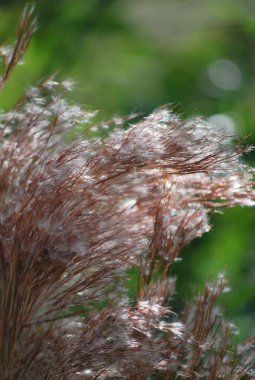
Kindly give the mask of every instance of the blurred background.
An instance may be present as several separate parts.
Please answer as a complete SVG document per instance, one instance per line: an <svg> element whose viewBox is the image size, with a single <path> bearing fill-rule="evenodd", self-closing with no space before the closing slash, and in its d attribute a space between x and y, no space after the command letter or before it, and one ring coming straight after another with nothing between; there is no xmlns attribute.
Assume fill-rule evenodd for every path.
<svg viewBox="0 0 255 380"><path fill-rule="evenodd" d="M26 64L17 68L12 78L0 96L0 109L9 108L28 85L34 84L43 77L56 72L61 79L72 78L77 82L75 89L69 97L73 101L100 111L102 117L116 116L138 111L145 114L160 106L168 104L184 117L201 115L217 126L224 127L232 134L238 137L247 137L246 143L255 145L255 0L247 0L74 0L53 1L49 0L37 0L36 4L40 26L25 57ZM219 272L227 272L232 292L221 298L221 303L228 317L239 326L242 338L255 332L255 211L244 207L225 210L223 214L214 214L212 218L213 230L207 235L196 241L183 252L183 263L175 264L173 270L178 277L176 294L173 301L177 309L182 308L182 302L189 299L194 289L199 289L207 279L214 279ZM25 1L0 0L0 43L13 43L18 18ZM254 165L255 155L251 154L246 160Z"/></svg>

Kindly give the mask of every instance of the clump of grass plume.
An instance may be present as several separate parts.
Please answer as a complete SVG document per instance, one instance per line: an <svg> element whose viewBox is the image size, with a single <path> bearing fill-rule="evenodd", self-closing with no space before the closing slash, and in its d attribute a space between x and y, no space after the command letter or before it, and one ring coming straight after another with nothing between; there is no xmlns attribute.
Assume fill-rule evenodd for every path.
<svg viewBox="0 0 255 380"><path fill-rule="evenodd" d="M68 104L62 97L60 87L70 89L70 83L49 78L30 88L11 110L0 115L0 321L0 377L4 380L101 379L243 379L255 377L254 337L233 348L231 340L235 331L232 324L224 319L215 304L221 293L227 290L227 282L221 274L215 283L206 285L203 293L196 296L179 317L171 308L175 280L171 274L171 267L185 245L211 229L208 218L213 209L238 205L253 205L255 200L252 178L252 170L240 161L241 150L231 145L228 136L199 119L182 120L167 109L158 110L126 130L117 127L111 128L107 139L76 140L69 143L62 137L74 126L86 124L93 132L93 113L84 111L80 107ZM2 75L0 83L2 89L26 49L36 26L30 7L26 7L19 23L16 44L13 49L1 47ZM138 273L136 299L129 301L125 287L127 272L131 267Z"/></svg>

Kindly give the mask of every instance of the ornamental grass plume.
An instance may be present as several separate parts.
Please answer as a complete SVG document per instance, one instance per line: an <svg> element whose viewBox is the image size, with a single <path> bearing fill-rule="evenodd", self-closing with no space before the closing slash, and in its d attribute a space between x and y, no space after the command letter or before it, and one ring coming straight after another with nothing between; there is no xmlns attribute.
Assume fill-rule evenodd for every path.
<svg viewBox="0 0 255 380"><path fill-rule="evenodd" d="M93 113L70 104L61 97L61 87L70 88L70 82L58 82L52 77L27 90L11 111L0 113L0 303L0 376L1 380L160 379L255 379L255 339L251 338L235 347L231 341L236 329L223 315L215 304L219 296L229 288L222 274L215 283L205 285L203 293L197 295L178 317L170 305L176 279L171 274L172 263L178 259L184 246L210 230L209 215L214 209L239 205L254 205L255 199L252 176L253 171L239 159L243 150L232 145L229 136L199 119L182 120L168 109L160 109L127 129L120 128L114 120L93 126ZM21 60L36 26L31 9L26 6L19 24L16 44L13 49L1 47L2 65L1 89L3 88L15 66ZM69 143L67 137L70 128L86 125L91 134L106 123L109 127L108 137L103 140L96 137L86 140L77 137ZM129 299L126 284L130 267L138 276L135 299Z"/></svg>

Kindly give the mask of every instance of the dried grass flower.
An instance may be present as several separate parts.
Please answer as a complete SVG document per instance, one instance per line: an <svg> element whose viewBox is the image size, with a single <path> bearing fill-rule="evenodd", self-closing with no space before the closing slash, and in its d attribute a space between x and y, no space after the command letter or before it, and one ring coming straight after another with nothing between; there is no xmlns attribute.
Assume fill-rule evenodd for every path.
<svg viewBox="0 0 255 380"><path fill-rule="evenodd" d="M160 109L125 130L121 128L119 119L95 125L93 121L94 114L69 103L61 97L60 87L71 90L71 81L59 82L51 76L36 87L31 87L11 111L0 113L0 300L1 304L0 325L0 372L2 380L99 379L198 379L242 379L255 377L254 337L235 347L230 343L235 330L218 309L216 303L219 296L228 289L225 278L221 275L214 284L206 284L204 292L196 296L179 317L171 308L175 280L171 274L171 264L179 258L183 247L210 229L209 215L214 209L239 205L254 205L255 199L253 171L242 162L240 149L234 147L226 134L199 119L182 120L168 109ZM0 53L3 57L2 88L26 49L36 26L30 7L26 7L18 27L16 44L13 49L1 48ZM93 130L112 126L106 139L77 140L67 143L65 138L70 128L86 125L93 135ZM127 274L130 267L138 273L136 300L129 300L125 286Z"/></svg>

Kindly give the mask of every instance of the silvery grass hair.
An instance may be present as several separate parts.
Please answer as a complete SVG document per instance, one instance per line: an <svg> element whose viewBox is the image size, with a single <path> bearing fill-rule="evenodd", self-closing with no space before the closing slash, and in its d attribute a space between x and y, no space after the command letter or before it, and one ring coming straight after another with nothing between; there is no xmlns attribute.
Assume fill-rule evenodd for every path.
<svg viewBox="0 0 255 380"><path fill-rule="evenodd" d="M234 347L231 340L235 330L215 305L217 298L229 288L222 274L215 283L206 285L203 293L197 295L179 317L170 307L175 280L171 274L171 267L185 245L210 230L208 216L214 209L239 205L254 205L255 199L252 178L253 171L240 161L241 150L232 146L229 137L199 119L183 120L167 109L158 110L126 130L116 125L120 120L93 125L93 113L67 103L60 94L61 86L70 90L71 84L68 80L62 83L50 78L30 88L11 110L0 114L0 303L0 372L2 380L155 379L246 379L255 377L255 360L254 337ZM2 66L1 89L17 64L21 60L36 26L31 9L26 7L20 20L14 48L1 47ZM91 131L109 126L108 137L103 140L95 137L87 141L77 138L70 143L66 142L66 131L86 124ZM135 299L130 300L127 295L126 279L131 267L138 275Z"/></svg>

